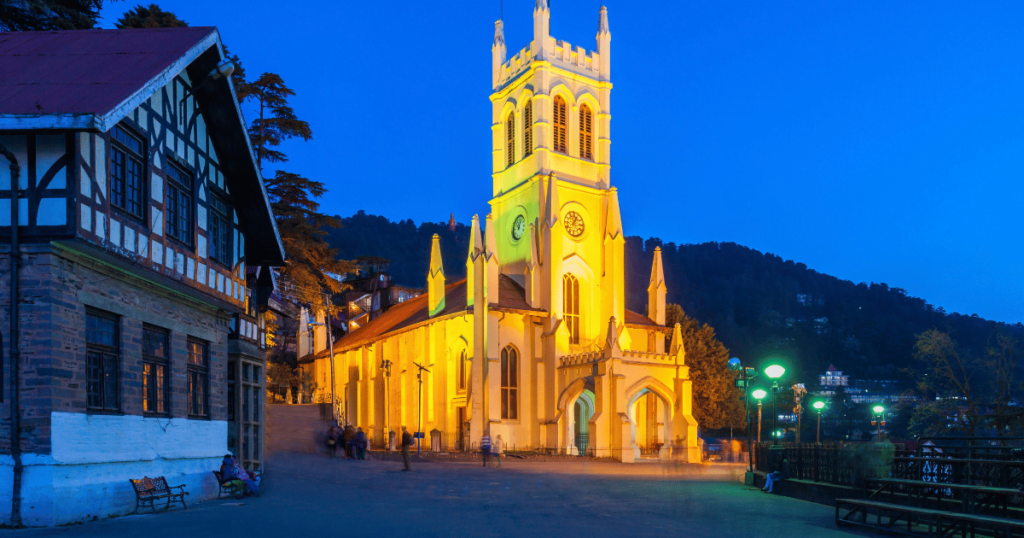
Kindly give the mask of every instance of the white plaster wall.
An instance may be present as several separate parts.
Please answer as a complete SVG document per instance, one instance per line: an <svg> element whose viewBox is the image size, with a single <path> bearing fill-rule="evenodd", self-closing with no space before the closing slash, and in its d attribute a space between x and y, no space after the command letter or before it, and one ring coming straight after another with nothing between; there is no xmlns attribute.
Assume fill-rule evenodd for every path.
<svg viewBox="0 0 1024 538"><path fill-rule="evenodd" d="M52 526L129 514L135 509L135 499L129 478L165 476L170 485L185 484L188 504L216 497L218 488L211 472L216 469L227 450L227 423L223 421L208 421L127 416L94 415L56 412L51 414L52 434L51 455L23 454L22 514L23 524L30 526ZM11 494L10 489L13 461L8 455L0 460L0 522L9 523Z"/></svg>

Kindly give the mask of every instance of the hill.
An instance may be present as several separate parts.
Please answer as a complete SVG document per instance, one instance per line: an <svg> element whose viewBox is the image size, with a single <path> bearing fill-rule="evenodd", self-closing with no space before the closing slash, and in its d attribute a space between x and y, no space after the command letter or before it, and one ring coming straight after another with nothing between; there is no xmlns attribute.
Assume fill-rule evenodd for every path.
<svg viewBox="0 0 1024 538"><path fill-rule="evenodd" d="M789 381L817 384L817 375L832 364L858 378L907 380L902 370L910 365L916 336L931 327L946 331L966 349L981 355L997 333L1024 337L1024 324L1013 325L945 311L885 283L855 283L811 270L807 265L732 243L677 244L628 236L625 247L627 307L640 313L646 309L646 291L654 247L662 247L669 302L680 304L688 315L713 327L732 355L754 364L770 359L781 360L790 368ZM361 212L342 220L343 228L329 231L329 241L344 260L366 255L389 258L394 281L408 286L423 287L428 266L431 235L440 234L445 272L450 281L464 276L469 227L459 224L453 233L446 223L423 223L417 226L410 220L397 222Z"/></svg>

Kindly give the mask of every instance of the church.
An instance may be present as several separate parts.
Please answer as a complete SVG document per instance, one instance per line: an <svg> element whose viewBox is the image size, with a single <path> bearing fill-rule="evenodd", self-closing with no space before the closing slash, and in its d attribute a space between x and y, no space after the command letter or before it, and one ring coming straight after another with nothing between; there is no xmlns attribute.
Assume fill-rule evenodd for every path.
<svg viewBox="0 0 1024 538"><path fill-rule="evenodd" d="M501 19L496 22L492 51L492 211L483 221L473 216L465 280L446 282L438 235L433 237L427 293L398 305L333 344L333 357L325 351L315 355L310 367L321 398L334 399L345 421L366 429L374 446L385 447L388 431L425 432L423 444L430 449L470 449L485 435L500 437L508 449L594 455L631 463L644 455L700 461L696 422L692 416L691 385L679 328L665 327L666 293L660 251L655 251L645 314L624 309L624 236L616 188L612 186L610 159L610 33L606 7L600 10L595 52L551 37L548 0L537 0L533 14L534 32L532 43L509 57Z"/></svg>

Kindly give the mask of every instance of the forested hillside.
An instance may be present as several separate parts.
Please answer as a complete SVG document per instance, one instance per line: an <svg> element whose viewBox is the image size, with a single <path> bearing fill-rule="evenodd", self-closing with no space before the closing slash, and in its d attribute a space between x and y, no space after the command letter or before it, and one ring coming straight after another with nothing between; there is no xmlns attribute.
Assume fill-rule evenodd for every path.
<svg viewBox="0 0 1024 538"><path fill-rule="evenodd" d="M679 303L687 314L713 327L732 355L754 363L773 358L789 364L792 382L816 383L818 374L831 363L858 378L901 378L912 357L916 335L932 327L948 332L964 348L981 355L997 333L1010 333L1024 338L1024 326L989 321L976 316L944 312L919 298L908 296L904 290L882 284L857 284L814 271L805 265L732 243L708 243L693 245L662 244L661 240L626 237L627 306L640 313L646 309L646 291L654 247L662 246L669 303ZM423 288L429 260L430 236L440 234L445 273L450 282L464 276L469 227L459 224L453 233L446 223L389 222L386 218L361 213L342 219L343 228L329 231L329 241L345 260L361 256L379 256L391 260L390 272L398 283Z"/></svg>

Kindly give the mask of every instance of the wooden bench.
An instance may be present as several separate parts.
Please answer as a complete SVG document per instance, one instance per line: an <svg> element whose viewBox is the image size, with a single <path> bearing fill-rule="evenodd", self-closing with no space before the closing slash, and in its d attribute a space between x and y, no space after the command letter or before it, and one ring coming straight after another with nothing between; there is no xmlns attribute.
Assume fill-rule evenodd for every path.
<svg viewBox="0 0 1024 538"><path fill-rule="evenodd" d="M236 496L236 485L233 483L235 479L231 480L225 481L221 472L216 470L211 472L215 475L219 487L218 500L226 493L229 497Z"/></svg>
<svg viewBox="0 0 1024 538"><path fill-rule="evenodd" d="M927 538L935 536L959 535L964 536L994 536L1010 538L1024 537L1024 521L995 517L938 510L860 499L836 499L836 526L854 525L896 533ZM875 515L875 523L870 522L871 515Z"/></svg>
<svg viewBox="0 0 1024 538"><path fill-rule="evenodd" d="M184 498L189 493L184 491L185 485L171 486L168 485L165 478L161 476L156 478L131 479L129 480L132 485L135 492L136 500L135 514L141 506L149 505L151 509L155 512L154 502L158 500L166 500L165 509L169 509L172 502L180 502L184 508L187 508Z"/></svg>
<svg viewBox="0 0 1024 538"><path fill-rule="evenodd" d="M954 508L956 503L960 504L960 512L971 514L985 514L1006 517L1010 514L1009 505L1012 498L1022 494L1018 489L976 485L890 478L875 478L865 480L866 498L870 500L883 491L888 490L890 503L896 502L898 488L903 489L900 493L916 507L928 508L945 509ZM867 490L873 489L872 485L882 486L873 493ZM1012 511L1019 514L1019 510ZM934 503L929 501L934 498ZM957 494L959 499L954 498Z"/></svg>

